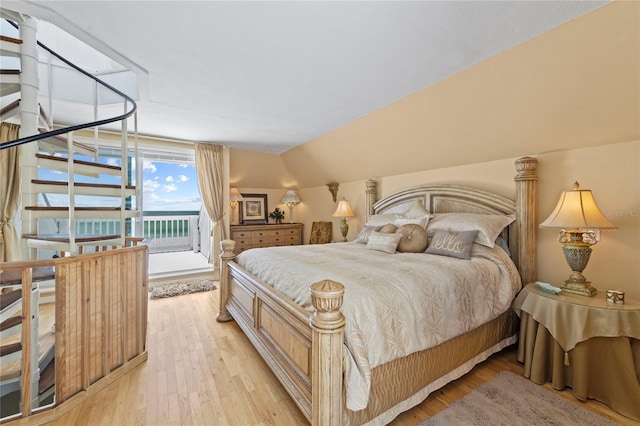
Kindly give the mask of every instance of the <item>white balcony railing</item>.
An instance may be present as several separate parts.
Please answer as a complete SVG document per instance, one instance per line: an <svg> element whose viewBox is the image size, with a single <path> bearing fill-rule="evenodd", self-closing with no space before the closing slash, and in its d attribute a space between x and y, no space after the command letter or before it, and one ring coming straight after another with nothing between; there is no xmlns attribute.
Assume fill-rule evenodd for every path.
<svg viewBox="0 0 640 426"><path fill-rule="evenodd" d="M149 253L159 253L177 251L199 251L200 247L198 227L199 219L198 212L179 213L175 215L170 215L171 212L150 212L158 215L143 215L143 237L150 240ZM84 219L76 219L76 235L103 235L120 234L120 223L116 220ZM66 220L56 221L56 229L66 229ZM53 227L49 232L56 233Z"/></svg>
<svg viewBox="0 0 640 426"><path fill-rule="evenodd" d="M158 216L144 216L143 229L143 233L144 237L150 239L151 243L149 247L149 252L154 253L176 251L186 251L194 249L194 241L198 236L198 214L194 215Z"/></svg>

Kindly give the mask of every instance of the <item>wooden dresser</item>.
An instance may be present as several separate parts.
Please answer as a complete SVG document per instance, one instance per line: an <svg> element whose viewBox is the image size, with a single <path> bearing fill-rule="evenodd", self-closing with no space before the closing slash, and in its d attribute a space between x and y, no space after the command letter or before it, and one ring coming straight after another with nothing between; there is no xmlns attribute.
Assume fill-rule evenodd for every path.
<svg viewBox="0 0 640 426"><path fill-rule="evenodd" d="M288 223L285 224L247 225L238 225L230 226L230 238L236 242L234 252L237 254L248 249L274 246L295 245L302 245L303 224L299 223Z"/></svg>

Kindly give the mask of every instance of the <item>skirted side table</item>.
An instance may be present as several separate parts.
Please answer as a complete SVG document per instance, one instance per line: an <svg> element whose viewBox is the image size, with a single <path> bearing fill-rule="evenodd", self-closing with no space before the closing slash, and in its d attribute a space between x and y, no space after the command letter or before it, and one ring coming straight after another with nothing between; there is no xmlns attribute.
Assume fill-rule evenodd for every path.
<svg viewBox="0 0 640 426"><path fill-rule="evenodd" d="M524 376L539 385L549 381L555 389L562 390L567 386L571 387L576 398L584 401L588 398L600 401L627 417L640 421L640 302L627 297L625 304L613 304L606 302L605 292L601 291L593 297L560 294L556 295L544 292L534 282L525 287L514 302L513 308L521 318L518 360L524 363Z"/></svg>

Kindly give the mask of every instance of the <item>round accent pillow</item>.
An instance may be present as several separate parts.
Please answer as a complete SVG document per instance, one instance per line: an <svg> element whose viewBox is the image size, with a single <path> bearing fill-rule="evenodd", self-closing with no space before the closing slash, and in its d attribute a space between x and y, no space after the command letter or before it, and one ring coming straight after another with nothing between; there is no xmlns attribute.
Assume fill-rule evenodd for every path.
<svg viewBox="0 0 640 426"><path fill-rule="evenodd" d="M423 227L417 224L405 224L398 228L396 232L402 234L402 238L398 244L397 250L401 252L412 253L417 253L424 252L428 244L428 239L426 231Z"/></svg>
<svg viewBox="0 0 640 426"><path fill-rule="evenodd" d="M397 229L396 225L392 223L388 223L385 225L381 227L378 232L383 233L395 233Z"/></svg>

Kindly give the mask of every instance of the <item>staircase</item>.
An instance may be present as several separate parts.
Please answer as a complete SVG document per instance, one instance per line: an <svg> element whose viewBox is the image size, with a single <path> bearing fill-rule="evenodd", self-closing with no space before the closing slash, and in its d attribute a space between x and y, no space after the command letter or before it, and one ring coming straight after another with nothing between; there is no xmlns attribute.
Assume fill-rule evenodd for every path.
<svg viewBox="0 0 640 426"><path fill-rule="evenodd" d="M127 118L134 116L137 108L133 99L78 67L40 43L28 46L29 26L19 22L13 25L28 37L0 36L0 52L3 58L16 58L21 66L0 70L1 122L11 122L22 125L19 138L0 142L0 150L22 148L20 155L23 163L21 180L22 188L22 237L26 242L23 246L23 261L38 258L38 250L53 250L60 257L77 255L86 246L125 246L125 238L134 234L134 221L141 217L139 205L140 189L134 185L137 168L137 137L134 124L133 144L129 143ZM55 79L50 77L52 59L65 66L65 72L72 70L95 85L93 112L94 120L86 123L56 123L51 121L57 100L52 94ZM100 157L98 142L101 130L111 123L119 123L121 136L119 145L120 157L115 164L106 164ZM122 101L125 113L98 120L100 107L98 89L117 94ZM117 229L109 234L91 235L78 233L76 222L84 219L117 222ZM42 57L50 57L48 64L33 64L33 56ZM39 81L47 79L46 89L33 92L33 86L38 87ZM38 55L28 54L30 50L38 50ZM42 69L48 69L49 75L42 75ZM17 22L23 17L11 16ZM118 182L106 184L105 180ZM77 107L87 109L86 104Z"/></svg>
<svg viewBox="0 0 640 426"><path fill-rule="evenodd" d="M55 257L75 256L85 251L122 247L141 239L135 237L134 221L142 216L139 208L140 190L136 185L137 163L136 104L130 97L86 72L37 41L33 19L1 9L2 19L9 19L19 31L19 37L0 35L0 54L4 70L0 68L0 122L20 125L20 134L10 140L0 140L0 158L11 150L17 150L22 165L14 172L20 183L22 236L21 265L27 265L41 257L51 258L51 254L41 250L55 251ZM0 257L0 396L2 400L2 420L18 415L27 416L54 392L55 365L67 362L64 356L55 359L55 347L61 345L50 326L54 321L59 329L65 329L64 314L71 309L60 309L53 293L47 295L40 283L32 282L31 274L38 270L29 268L28 280L22 271ZM93 109L93 120L79 123L53 121L56 107L64 101L54 98L54 83L61 80L52 77L54 62L68 74L72 72L94 85L94 105L76 105L80 109ZM120 142L109 147L110 151L120 151L119 157L107 164L100 151L99 137L110 123L119 124ZM115 222L119 225L113 232L96 235L78 233L77 222L87 219ZM102 113L98 90L106 90L120 98L123 106L122 115ZM6 400L19 393L19 410L6 412ZM56 277L56 283L67 289L71 278L67 272ZM134 118L133 143L129 143L128 120ZM57 383L56 401L64 400L59 391L68 388ZM64 298L81 296L63 290L56 294ZM11 285L6 284L10 273L18 273L17 277ZM93 278L86 271L83 276ZM47 57L47 63L38 62Z"/></svg>

